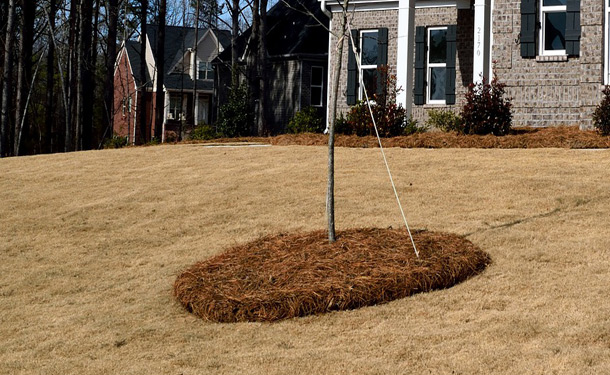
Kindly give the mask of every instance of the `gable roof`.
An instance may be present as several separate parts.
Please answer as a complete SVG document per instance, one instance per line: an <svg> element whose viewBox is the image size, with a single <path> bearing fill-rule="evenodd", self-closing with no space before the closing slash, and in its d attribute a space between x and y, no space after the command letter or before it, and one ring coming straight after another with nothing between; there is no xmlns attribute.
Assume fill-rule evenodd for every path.
<svg viewBox="0 0 610 375"><path fill-rule="evenodd" d="M137 86L139 87L143 84L140 79L140 69L142 65L141 52L141 45L138 41L126 40L124 47L128 57L131 68L132 73ZM147 85L151 85L151 79L147 68L145 71Z"/></svg>
<svg viewBox="0 0 610 375"><path fill-rule="evenodd" d="M267 50L269 57L285 57L299 55L318 55L325 56L328 52L328 42L329 34L327 29L329 25L329 18L323 13L317 0L283 0L276 3L267 13ZM238 53L241 58L244 54L251 34L251 28L237 38L236 43ZM231 62L231 52L228 48L218 56L218 62ZM315 15L314 19L308 12ZM318 21L323 22L321 26Z"/></svg>

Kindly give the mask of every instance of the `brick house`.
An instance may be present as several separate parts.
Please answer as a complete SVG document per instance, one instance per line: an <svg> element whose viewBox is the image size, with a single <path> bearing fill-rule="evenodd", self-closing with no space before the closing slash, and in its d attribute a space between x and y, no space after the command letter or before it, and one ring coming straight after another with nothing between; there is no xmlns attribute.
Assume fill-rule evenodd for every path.
<svg viewBox="0 0 610 375"><path fill-rule="evenodd" d="M513 98L513 122L515 126L543 126L576 125L586 128L592 127L591 114L600 101L602 86L609 83L609 45L608 31L610 3L605 0L352 0L350 6L350 21L353 35L365 65L358 69L353 53L345 53L338 100L340 110L344 111L362 97L364 88L357 83L361 74L368 90L374 91L375 68L386 63L390 72L396 75L398 84L403 89L396 98L420 123L427 118L427 111L433 108L446 108L459 112L469 83L491 77L494 62L498 78L507 85L507 95ZM322 9L332 12L331 29L337 31L340 26L340 10L337 4L320 0ZM329 46L331 68L336 62L333 52L336 39L332 37Z"/></svg>
<svg viewBox="0 0 610 375"><path fill-rule="evenodd" d="M164 99L163 142L167 136L175 136L201 122L210 123L213 119L215 103L214 96L214 87L215 73L210 62L230 44L230 32L223 30L199 29L196 57L193 49L196 29L186 27L166 26L165 41L165 69L163 93ZM115 91L113 129L115 135L127 137L130 144L139 140L143 130L145 140L149 141L154 133L155 123L154 113L157 93L156 88L156 38L158 30L157 25L148 25L146 39L146 57L142 59L140 51L141 41L124 41L121 45L115 65L114 82ZM141 103L138 97L142 86L146 86L145 107L147 122L144 127L139 124L138 107ZM140 82L139 72L142 63L147 65L146 74L146 82ZM196 96L194 101L193 90L196 84Z"/></svg>
<svg viewBox="0 0 610 375"><path fill-rule="evenodd" d="M315 108L323 119L326 115L328 47L328 19L324 14L316 0L283 0L277 2L267 13L267 31L266 35L268 59L271 66L269 70L270 106L266 108L269 121L270 133L275 134L284 132L287 124L297 111L310 106ZM219 102L224 102L231 84L230 66L231 52L229 48L215 60L219 71L218 92ZM247 80L245 65L249 52L250 28L237 38L238 62L242 68L242 79Z"/></svg>

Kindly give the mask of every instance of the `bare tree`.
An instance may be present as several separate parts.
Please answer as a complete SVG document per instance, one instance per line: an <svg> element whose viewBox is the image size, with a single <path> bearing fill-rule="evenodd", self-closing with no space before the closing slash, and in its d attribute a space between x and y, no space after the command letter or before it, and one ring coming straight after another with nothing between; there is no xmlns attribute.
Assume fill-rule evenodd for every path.
<svg viewBox="0 0 610 375"><path fill-rule="evenodd" d="M140 16L141 44L140 56L141 60L139 76L141 85L139 98L138 111L138 121L140 129L140 142L144 144L147 140L146 111L146 87L147 83L146 74L147 67L146 62L146 46L147 26L148 0L141 0Z"/></svg>
<svg viewBox="0 0 610 375"><path fill-rule="evenodd" d="M119 10L119 0L107 0L106 5L106 12L108 19L108 28L106 44L106 53L104 89L103 97L104 97L104 132L102 139L108 137L112 137L112 125L114 117L114 68L117 55L117 33Z"/></svg>
<svg viewBox="0 0 610 375"><path fill-rule="evenodd" d="M159 5L159 19L157 37L157 47L156 60L157 74L156 72L157 80L156 88L155 133L157 140L161 141L163 137L162 132L162 124L164 120L165 109L164 105L165 101L163 88L164 86L165 64L165 28L166 6L166 0L160 0Z"/></svg>
<svg viewBox="0 0 610 375"><path fill-rule="evenodd" d="M2 92L0 123L0 157L7 156L9 155L8 145L9 141L8 137L10 132L9 113L9 108L11 101L12 79L12 69L13 65L12 61L13 55L14 36L15 8L15 0L9 0L7 16L7 23L4 48L4 64Z"/></svg>
<svg viewBox="0 0 610 375"><path fill-rule="evenodd" d="M22 136L25 128L26 134L28 123L25 119L25 109L26 99L28 95L30 79L32 71L32 55L35 11L36 5L34 0L23 0L20 15L20 28L19 51L17 65L16 105L14 131L13 136L13 155L20 155L22 143Z"/></svg>
<svg viewBox="0 0 610 375"><path fill-rule="evenodd" d="M47 40L48 47L46 72L47 76L46 87L45 118L43 153L54 152L53 137L54 129L53 125L54 105L54 97L55 47L55 43L53 39L55 32L55 24L57 8L57 4L56 0L49 0L48 25L47 31L48 35Z"/></svg>

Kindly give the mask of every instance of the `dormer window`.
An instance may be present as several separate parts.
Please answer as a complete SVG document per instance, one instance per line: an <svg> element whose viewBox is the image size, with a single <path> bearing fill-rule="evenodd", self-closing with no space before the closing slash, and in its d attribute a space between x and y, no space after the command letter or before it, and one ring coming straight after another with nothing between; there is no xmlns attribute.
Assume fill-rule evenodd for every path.
<svg viewBox="0 0 610 375"><path fill-rule="evenodd" d="M214 74L213 67L211 63L212 62L199 62L198 65L198 79L205 80L213 80L214 78Z"/></svg>

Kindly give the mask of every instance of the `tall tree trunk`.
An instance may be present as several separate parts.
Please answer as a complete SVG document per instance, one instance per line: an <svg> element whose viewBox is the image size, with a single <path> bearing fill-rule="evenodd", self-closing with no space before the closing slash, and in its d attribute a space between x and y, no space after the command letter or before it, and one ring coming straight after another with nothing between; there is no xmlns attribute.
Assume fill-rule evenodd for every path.
<svg viewBox="0 0 610 375"><path fill-rule="evenodd" d="M92 4L90 0L81 0L79 14L79 27L80 31L78 40L77 91L77 96L76 100L77 104L76 129L76 144L77 150L83 150L90 149L90 145L92 130L92 114L86 112L89 108L89 103L92 99L91 80L91 37L92 29L91 25L92 13Z"/></svg>
<svg viewBox="0 0 610 375"><path fill-rule="evenodd" d="M231 21L232 28L231 43L231 85L234 90L237 86L239 81L238 70L238 60L237 43L237 39L239 31L239 0L232 0Z"/></svg>
<svg viewBox="0 0 610 375"><path fill-rule="evenodd" d="M77 53L77 49L79 29L78 26L79 12L78 1L71 1L70 9L69 22L70 30L68 46L68 54L66 74L67 102L65 125L65 138L64 151L69 152L74 150L74 137L75 131L73 120L75 118L76 106L75 96L76 88L76 79Z"/></svg>
<svg viewBox="0 0 610 375"><path fill-rule="evenodd" d="M97 96L97 76L96 78L98 51L98 38L99 14L101 2L103 0L96 0L93 12L93 27L90 31L90 40L87 69L89 75L90 89L85 91L85 126L84 130L88 132L88 136L83 136L83 148L87 150L92 149L94 144L98 139L98 132L94 132L93 126L94 112L94 103L98 103L96 96Z"/></svg>
<svg viewBox="0 0 610 375"><path fill-rule="evenodd" d="M334 80L332 88L332 93L329 133L328 162L328 170L327 191L326 204L328 227L328 237L330 244L336 241L335 231L334 196L334 146L335 126L337 114L337 99L342 65L342 61L344 41L346 37L346 30L349 0L344 0L343 4L340 35L337 35L337 44L335 58L335 63L333 76Z"/></svg>
<svg viewBox="0 0 610 375"><path fill-rule="evenodd" d="M259 97L260 113L258 121L258 136L264 136L269 132L268 121L268 113L267 109L268 105L268 73L267 54L266 31L267 0L260 0L260 20L258 61L259 69Z"/></svg>
<svg viewBox="0 0 610 375"><path fill-rule="evenodd" d="M17 65L18 69L16 92L16 104L13 145L13 151L15 155L20 155L22 151L22 145L23 133L28 134L28 123L25 118L25 107L31 79L32 67L32 56L35 10L35 0L22 0L20 23L21 29L21 36L19 44L19 52Z"/></svg>
<svg viewBox="0 0 610 375"><path fill-rule="evenodd" d="M7 16L6 15L7 25L5 39L4 64L2 92L0 122L0 157L9 156L9 151L8 147L9 143L8 136L10 131L9 112L9 108L11 104L12 76L12 68L13 66L12 55L14 40L15 0L9 0Z"/></svg>
<svg viewBox="0 0 610 375"><path fill-rule="evenodd" d="M146 84L147 86L146 72L147 68L146 55L147 25L148 0L141 0L141 12L140 16L141 28L141 47L140 54L141 62L139 75L141 87L140 90L138 109L138 121L140 129L140 143L145 143L148 141L147 134L146 107Z"/></svg>
<svg viewBox="0 0 610 375"><path fill-rule="evenodd" d="M155 138L160 142L163 138L163 124L165 117L165 101L163 89L164 85L165 65L165 29L166 7L166 0L160 0L159 7L159 19L157 39L157 54L156 58L157 74L156 94L155 113Z"/></svg>
<svg viewBox="0 0 610 375"><path fill-rule="evenodd" d="M45 118L43 152L47 153L55 151L54 146L54 135L53 116L55 112L54 107L54 74L55 44L53 40L53 36L55 32L55 20L57 9L56 0L49 0L49 20L48 35L47 39L48 47L46 72L47 76L46 91Z"/></svg>
<svg viewBox="0 0 610 375"><path fill-rule="evenodd" d="M199 32L199 11L200 9L199 4L199 0L196 0L195 17L195 35L193 48L193 52L195 57L190 60L194 66L191 66L191 70L193 73L193 80L192 103L192 113L193 123L196 127L195 120L197 117L197 108L196 104L198 99L197 96L197 78L198 73L197 60L198 30Z"/></svg>
<svg viewBox="0 0 610 375"><path fill-rule="evenodd" d="M255 124L256 128L254 132L258 133L258 126L257 126L260 116L261 109L260 106L260 100L259 61L260 22L260 15L259 10L260 4L260 0L253 0L252 11L252 18L251 35L249 47L249 52L247 60L248 81L251 94L251 104L255 111Z"/></svg>
<svg viewBox="0 0 610 375"><path fill-rule="evenodd" d="M107 3L106 8L108 20L108 31L106 44L107 48L107 52L105 66L104 101L104 114L103 118L104 126L104 131L103 138L108 138L112 137L112 129L114 117L114 68L117 55L117 50L116 46L119 9L119 0L108 0Z"/></svg>

